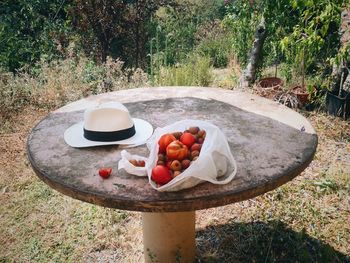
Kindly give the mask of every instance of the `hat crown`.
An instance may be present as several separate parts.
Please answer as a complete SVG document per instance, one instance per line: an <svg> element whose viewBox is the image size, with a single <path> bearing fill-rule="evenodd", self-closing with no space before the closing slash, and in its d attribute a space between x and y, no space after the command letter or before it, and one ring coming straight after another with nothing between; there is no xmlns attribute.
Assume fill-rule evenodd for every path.
<svg viewBox="0 0 350 263"><path fill-rule="evenodd" d="M87 109L84 114L84 129L92 131L110 132L122 130L127 129L133 126L134 124L126 107L120 103L112 102L108 102L110 103L105 103L93 108Z"/></svg>

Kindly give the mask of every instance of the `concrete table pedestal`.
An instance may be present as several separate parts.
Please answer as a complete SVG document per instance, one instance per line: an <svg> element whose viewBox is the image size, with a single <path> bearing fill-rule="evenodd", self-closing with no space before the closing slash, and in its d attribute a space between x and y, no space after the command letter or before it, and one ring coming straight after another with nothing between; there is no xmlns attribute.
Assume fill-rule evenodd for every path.
<svg viewBox="0 0 350 263"><path fill-rule="evenodd" d="M157 262L165 262L174 263L178 262L191 263L195 261L195 211L189 212L175 212L153 213L142 213L143 236L143 240L145 260L146 263Z"/></svg>
<svg viewBox="0 0 350 263"><path fill-rule="evenodd" d="M50 186L64 194L83 201L106 207L143 212L143 231L146 262L189 262L193 261L195 253L195 210L225 205L249 199L265 193L276 188L292 179L303 171L313 159L317 145L317 136L313 128L305 118L296 112L277 103L251 94L214 88L194 87L152 87L118 91L89 97L69 104L51 113L34 127L28 138L27 150L29 160L38 177ZM232 181L224 185L216 185L209 183L203 183L192 188L176 192L158 192L151 187L147 178L130 175L117 167L123 148L116 145L112 146L77 149L67 145L63 137L65 130L74 124L83 121L84 109L109 101L117 101L123 103L128 109L132 117L147 120L154 128L163 127L176 121L187 119L196 119L208 121L219 127L227 138L229 146L237 164L237 175ZM148 157L149 151L145 145L126 149L132 154ZM113 173L106 181L98 176L98 170L102 167L112 167Z"/></svg>

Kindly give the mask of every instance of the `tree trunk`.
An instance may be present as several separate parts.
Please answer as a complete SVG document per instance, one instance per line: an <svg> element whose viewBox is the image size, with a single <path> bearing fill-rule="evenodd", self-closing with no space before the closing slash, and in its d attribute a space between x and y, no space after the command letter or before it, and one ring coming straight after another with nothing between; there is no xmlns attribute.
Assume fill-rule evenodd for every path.
<svg viewBox="0 0 350 263"><path fill-rule="evenodd" d="M340 65L334 65L333 68L331 78L330 87L329 87L331 92L335 94L339 94L340 90L341 83L344 83L349 73L348 69L350 69L350 54L349 56L345 58L341 61ZM350 10L346 9L344 9L341 15L341 19L340 32L342 36L341 37L341 47L343 47L349 44L350 38Z"/></svg>
<svg viewBox="0 0 350 263"><path fill-rule="evenodd" d="M262 55L262 51L265 40L267 35L264 16L260 22L256 30L252 49L251 50L250 55L246 69L244 70L243 77L243 81L241 81L242 86L250 86L255 82L256 74L257 69Z"/></svg>
<svg viewBox="0 0 350 263"><path fill-rule="evenodd" d="M139 46L140 38L140 31L139 29L141 17L139 3L140 2L136 1L135 6L135 8L137 12L135 27L135 32L134 30L135 36L135 46L136 50L135 59L135 67L138 68L139 68L139 64L140 50L140 44Z"/></svg>
<svg viewBox="0 0 350 263"><path fill-rule="evenodd" d="M104 63L106 62L109 48L109 44L107 43L108 42L103 40L102 42L100 39L101 49L101 62Z"/></svg>

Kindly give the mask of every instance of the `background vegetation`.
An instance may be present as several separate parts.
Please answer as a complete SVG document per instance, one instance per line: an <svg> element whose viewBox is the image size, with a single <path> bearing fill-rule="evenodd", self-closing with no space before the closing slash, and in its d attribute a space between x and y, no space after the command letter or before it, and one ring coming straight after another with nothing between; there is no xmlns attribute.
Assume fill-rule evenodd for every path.
<svg viewBox="0 0 350 263"><path fill-rule="evenodd" d="M239 85L242 73L248 63L257 25L264 20L267 34L258 66L257 77L276 75L284 79L286 88L305 80L306 84L319 90L311 97L324 102L325 90L329 89L334 69L345 64L349 57L350 43L343 40L339 29L342 21L341 11L349 7L349 1L342 0L170 0L1 0L0 5L0 201L0 262L99 262L119 261L136 262L142 259L140 214L107 209L76 201L51 190L34 175L26 158L25 146L27 136L33 125L53 109L67 103L92 94L150 85L187 85L216 86L233 89ZM316 108L314 112L301 111L311 121L319 136L319 147L314 161L301 177L272 192L245 202L199 212L196 224L197 257L199 262L349 262L350 175L349 158L350 126L348 122L325 115Z"/></svg>
<svg viewBox="0 0 350 263"><path fill-rule="evenodd" d="M267 35L258 67L257 77L272 73L272 68L290 84L300 83L305 78L308 86L323 90L328 88L332 71L334 67L349 56L349 43L342 45L339 31L341 20L341 12L349 4L344 0L328 1L284 0L280 1L244 0L197 0L174 0L170 1L154 0L99 1L59 0L52 1L40 0L5 0L0 3L0 51L1 115L4 116L28 103L38 104L39 96L46 98L46 89L61 90L60 86L51 85L56 81L46 81L52 74L46 74L50 67L60 79L57 67L64 67L60 73L78 72L77 79L71 81L72 95L59 96L56 106L73 99L93 93L122 88L126 85L117 86L119 74L104 75L108 57L122 65L119 69L123 82L129 81L135 71L143 75L141 85L147 83L151 85L184 85L221 86L231 88L237 85L242 71L247 64L256 27L264 19L266 25Z"/></svg>

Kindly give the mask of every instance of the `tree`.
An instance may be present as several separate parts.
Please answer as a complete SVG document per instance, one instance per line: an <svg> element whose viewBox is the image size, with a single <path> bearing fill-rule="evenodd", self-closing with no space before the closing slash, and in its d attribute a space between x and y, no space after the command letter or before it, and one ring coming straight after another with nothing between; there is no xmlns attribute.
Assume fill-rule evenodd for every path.
<svg viewBox="0 0 350 263"><path fill-rule="evenodd" d="M100 54L100 61L105 63L107 56L109 54L112 41L115 38L121 37L124 29L123 27L125 15L127 12L127 6L123 1L117 0L76 0L70 11L70 15L72 16L73 25L81 35L83 39L83 45L87 50L96 52L96 45L97 43L97 48Z"/></svg>
<svg viewBox="0 0 350 263"><path fill-rule="evenodd" d="M11 71L15 71L27 64L33 64L44 55L48 60L59 56L60 52L57 48L57 44L66 45L70 41L67 41L67 31L69 31L69 24L65 23L66 19L66 14L65 9L70 4L63 0L4 0L0 2L0 66Z"/></svg>
<svg viewBox="0 0 350 263"><path fill-rule="evenodd" d="M302 69L298 71L304 76L307 73L314 73L319 70L329 73L331 66L330 59L336 55L340 47L340 37L338 33L341 17L341 8L344 3L344 0L336 0L332 1L324 0L319 0L316 5L313 1L292 1L291 6L294 10L299 10L300 15L298 24L293 27L293 32L281 40L281 45L287 62L294 66L295 69Z"/></svg>
<svg viewBox="0 0 350 263"><path fill-rule="evenodd" d="M269 0L256 0L252 1L244 0L227 1L227 15L225 19L225 25L232 30L234 34L234 38L232 39L233 47L241 65L245 67L248 62L249 54L254 54L250 52L251 43L254 41L254 32L262 17L265 17L266 33L266 39L262 49L263 55L254 57L261 57L259 66L255 72L258 72L264 66L269 66L279 60L289 66L289 69L313 74L317 71L322 71L329 74L330 65L329 60L337 54L340 44L338 31L340 20L340 13L341 7L347 2L344 0L336 0L332 1L326 0L310 0L306 1L298 0L283 0L279 1ZM303 60L305 63L305 72L303 69Z"/></svg>
<svg viewBox="0 0 350 263"><path fill-rule="evenodd" d="M125 61L127 65L130 65L138 67L146 57L147 26L152 16L160 6L165 4L165 1L157 0L131 0L127 1L117 0L76 0L70 11L74 27L78 30L83 39L82 43L85 49L88 53L93 52L100 62L105 62L107 56L118 57Z"/></svg>

